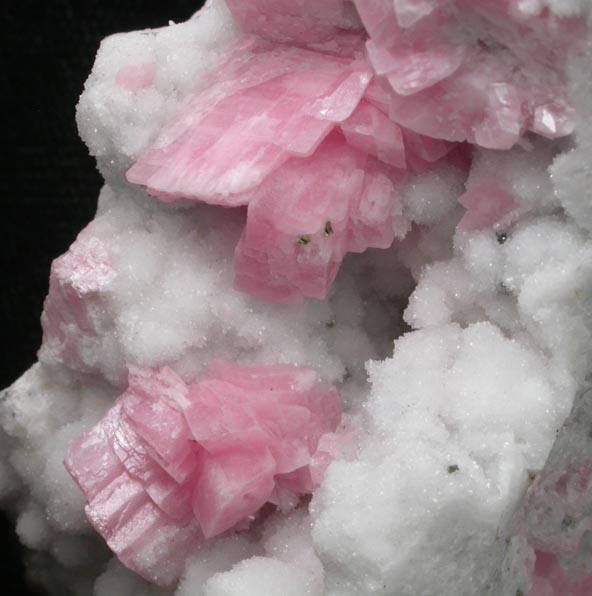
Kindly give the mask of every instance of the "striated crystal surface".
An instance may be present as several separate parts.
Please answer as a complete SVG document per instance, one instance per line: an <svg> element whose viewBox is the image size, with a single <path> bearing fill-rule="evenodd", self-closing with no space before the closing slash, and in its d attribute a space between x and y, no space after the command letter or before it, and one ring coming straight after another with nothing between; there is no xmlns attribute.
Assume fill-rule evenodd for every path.
<svg viewBox="0 0 592 596"><path fill-rule="evenodd" d="M217 360L209 368L206 377L187 386L169 367L155 370L131 368L128 387L98 424L71 441L65 462L68 470L83 491L87 501L85 511L90 522L123 563L147 579L165 587L173 586L180 577L188 555L205 541L233 528L245 529L265 503L270 502L286 510L293 508L299 496L313 492L321 484L323 474L332 457L338 454L339 439L334 438L341 420L341 404L336 390L319 384L314 371L286 365L247 367Z"/></svg>
<svg viewBox="0 0 592 596"><path fill-rule="evenodd" d="M304 208L297 198L310 190L308 180L319 176L330 141L319 146L336 127L348 144L390 166L400 169L424 170L451 151L450 142L468 141L489 149L511 149L528 130L554 139L572 133L574 113L565 91L566 54L583 40L584 30L580 19L562 19L540 10L528 10L521 4L505 3L432 1L418 3L359 0L356 4L369 38L364 45L364 32L347 21L346 1L332 2L285 4L277 1L231 2L229 8L246 34L227 51L206 89L188 98L176 116L165 127L158 140L127 172L128 181L142 185L162 200L189 199L228 206L274 202L285 213ZM353 250L341 241L302 249L271 231L278 227L257 216L258 207L249 208L244 236L236 249L236 288L268 300L296 304L306 297L325 298L345 253ZM321 223L312 215L293 235L314 239ZM499 191L490 191L492 210L500 217L511 210ZM324 222L340 222L343 205L328 199ZM466 217L462 227L482 228L497 222L495 213L479 222ZM388 234L378 232L376 241L368 241L357 250L388 245ZM375 161L348 165L351 171L378 169ZM398 185L394 183L391 202L394 210ZM286 180L279 193L273 180Z"/></svg>
<svg viewBox="0 0 592 596"><path fill-rule="evenodd" d="M567 95L565 84L565 63L568 49L582 49L586 32L580 19L560 18L545 10L540 2L530 3L511 0L435 0L415 2L401 1L357 0L356 5L370 38L367 43L368 56L376 73L387 80L393 92L390 99L389 114L394 121L419 133L452 141L468 141L489 149L510 149L529 129L551 139L571 133L574 127L574 112Z"/></svg>
<svg viewBox="0 0 592 596"><path fill-rule="evenodd" d="M213 0L186 23L106 38L76 110L79 129L105 179L96 216L52 267L38 363L0 397L0 501L16 519L17 536L32 552L30 570L56 596L582 596L592 591L590 391L592 320L592 89L589 3L578 0Z"/></svg>

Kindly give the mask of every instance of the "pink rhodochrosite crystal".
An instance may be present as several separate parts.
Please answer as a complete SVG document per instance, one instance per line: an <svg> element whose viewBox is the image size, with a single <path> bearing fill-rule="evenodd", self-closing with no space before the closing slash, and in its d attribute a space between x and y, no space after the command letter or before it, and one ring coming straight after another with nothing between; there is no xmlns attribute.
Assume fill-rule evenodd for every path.
<svg viewBox="0 0 592 596"><path fill-rule="evenodd" d="M249 201L243 194L256 188L264 178L293 156L309 157L336 124L348 118L357 106L372 77L369 65L362 57L361 38L357 44L358 59L351 60L350 49L337 46L330 52L319 52L288 45L274 44L256 37L245 36L227 51L225 63L217 69L208 87L194 97L189 98L179 112L167 126L154 146L145 153L127 173L128 180L146 186L149 192L165 200L188 198L228 206L243 205Z"/></svg>
<svg viewBox="0 0 592 596"><path fill-rule="evenodd" d="M367 44L368 55L376 73L386 78L392 90L389 116L398 123L424 135L455 141L466 140L486 148L510 149L528 129L553 139L571 133L574 126L574 112L567 97L564 77L567 49L580 47L586 33L580 19L559 18L545 10L541 2L528 3L517 0L452 0L408 1L357 0L356 5L370 38Z"/></svg>
<svg viewBox="0 0 592 596"><path fill-rule="evenodd" d="M394 169L424 171L451 151L451 141L469 141L488 148L509 149L529 130L553 138L571 133L574 113L566 97L563 79L567 50L583 37L580 19L562 19L512 3L429 1L422 2L359 0L356 5L370 38L364 52L364 34L347 1L286 3L269 0L247 3L236 0L228 5L245 35L229 49L206 89L189 96L176 116L165 127L158 140L127 172L128 181L143 185L162 200L189 199L228 206L249 205L245 231L236 249L236 288L270 301L297 304L307 297L325 299L346 252L361 252L370 247L386 248L407 228L388 214L399 211L397 195L404 175ZM508 210L508 198L491 188L491 206L473 204L461 227L488 227ZM366 201L363 189L381 177L379 198ZM345 196L331 179L337 177L345 186L344 167L350 179ZM331 239L322 239L326 224L336 233ZM362 222L365 229L363 243L356 228ZM359 210L347 218L348 204ZM487 30L483 40L472 30ZM358 150L356 159L346 144Z"/></svg>
<svg viewBox="0 0 592 596"><path fill-rule="evenodd" d="M592 436L589 429L591 418L589 407L592 401L592 393L588 390L580 397L566 423L567 432L561 433L552 449L544 470L538 473L531 473L531 481L518 523L518 533L523 541L523 551L532 574L532 584L527 596L587 596L592 593L592 574L582 555L587 549L586 543L592 528ZM573 450L574 444L579 444L580 451Z"/></svg>
<svg viewBox="0 0 592 596"><path fill-rule="evenodd" d="M472 185L469 190L459 197L458 202L465 207L467 211L459 224L460 228L468 230L477 230L490 228L518 207L516 202L503 183L494 178L481 179Z"/></svg>
<svg viewBox="0 0 592 596"><path fill-rule="evenodd" d="M336 432L341 420L341 405L336 389L319 384L315 371L286 365L247 367L224 361L215 361L204 378L187 386L169 367L156 370L131 368L128 388L96 426L84 432L71 443L66 459L67 468L85 494L87 518L123 563L147 579L165 587L173 586L183 570L186 557L208 539L229 530L245 528L267 501L283 509L295 507L299 496L313 492L321 483L323 473L331 458L338 454L340 439Z"/></svg>
<svg viewBox="0 0 592 596"><path fill-rule="evenodd" d="M118 275L112 266L106 246L91 230L87 229L82 233L68 251L53 262L50 277L49 291L41 319L45 337L44 345L42 351L48 360L63 361L73 368L90 372L95 369L89 361L94 359L90 354L100 345L100 336L106 330L102 317L105 307L104 296ZM117 355L116 350L108 348L116 359ZM110 378L115 382L120 379Z"/></svg>
<svg viewBox="0 0 592 596"><path fill-rule="evenodd" d="M246 226L235 252L236 287L265 299L287 303L299 303L305 295L324 300L346 252L362 252L369 247L389 248L396 232L393 218L394 196L404 177L402 171L391 168L347 144L341 135L335 133L325 140L312 158L292 160L261 184L249 204ZM293 191L278 201L287 185Z"/></svg>
<svg viewBox="0 0 592 596"><path fill-rule="evenodd" d="M571 573L576 577L568 577L555 556L544 553L537 553L532 588L527 596L588 596L592 591L592 574L583 569L577 569Z"/></svg>
<svg viewBox="0 0 592 596"><path fill-rule="evenodd" d="M592 376L592 202L590 196L592 137L592 45L587 37L592 4L578 0L208 0L203 10L185 23L105 39L77 109L78 126L105 179L96 217L51 268L39 362L0 398L0 500L15 517L20 540L33 551L31 576L43 577L57 596L139 596L590 596L592 573Z"/></svg>
<svg viewBox="0 0 592 596"><path fill-rule="evenodd" d="M229 51L226 63L216 74L211 86L188 102L153 147L127 172L128 180L145 185L149 192L164 200L190 198L221 205L249 205L246 228L235 253L236 287L267 300L298 304L305 297L325 298L346 252L361 252L370 247L388 248L397 232L392 214L396 209L396 192L404 179L405 153L401 129L368 101L358 106L373 76L362 56L360 43L352 56L350 47L333 47L323 53L247 37ZM368 189L379 189L371 198ZM389 139L389 130L397 136ZM337 128L341 124L344 137Z"/></svg>
<svg viewBox="0 0 592 596"><path fill-rule="evenodd" d="M300 0L296 2L289 0L254 0L247 2L240 0L228 0L227 5L243 31L257 34L275 41L300 43L330 41L342 30L362 28L350 0Z"/></svg>

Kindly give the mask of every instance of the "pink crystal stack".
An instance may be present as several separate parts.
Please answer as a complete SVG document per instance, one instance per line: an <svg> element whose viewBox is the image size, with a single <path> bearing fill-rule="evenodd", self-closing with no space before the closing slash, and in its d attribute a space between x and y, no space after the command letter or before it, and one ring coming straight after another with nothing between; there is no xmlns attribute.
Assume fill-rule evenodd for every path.
<svg viewBox="0 0 592 596"><path fill-rule="evenodd" d="M409 172L422 171L443 160L465 169L471 161L466 142L492 149L510 149L530 131L553 139L573 132L574 112L567 98L563 77L568 50L576 50L585 33L580 19L557 18L547 11L516 0L354 0L309 0L297 3L278 0L231 0L227 4L244 34L229 50L205 89L190 96L159 137L126 174L130 182L145 186L149 193L165 201L185 199L232 207L247 206L247 221L235 255L235 287L265 300L284 303L301 303L306 297L325 299L346 253L387 247L408 229L397 195ZM507 190L497 187L463 197L470 213L461 227L476 229L491 227L516 207ZM132 72L128 84L137 84Z"/></svg>
<svg viewBox="0 0 592 596"><path fill-rule="evenodd" d="M131 368L128 388L96 426L84 432L70 444L65 464L87 498L86 516L122 562L150 581L166 587L174 585L182 572L186 557L200 547L204 541L231 529L245 529L268 501L284 511L295 507L301 495L312 493L318 486L339 442L336 432L341 419L340 399L335 389L319 384L315 371L286 365L247 367L217 360L209 368L206 376L188 385L168 367L157 370Z"/></svg>

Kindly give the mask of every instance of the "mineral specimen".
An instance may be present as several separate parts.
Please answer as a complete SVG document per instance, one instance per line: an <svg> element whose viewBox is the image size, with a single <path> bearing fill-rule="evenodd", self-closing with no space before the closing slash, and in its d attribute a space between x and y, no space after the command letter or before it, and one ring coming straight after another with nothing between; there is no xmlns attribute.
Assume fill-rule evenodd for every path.
<svg viewBox="0 0 592 596"><path fill-rule="evenodd" d="M187 23L105 39L78 106L78 127L105 178L96 217L52 267L38 363L5 392L0 403L1 495L24 545L37 553L29 565L54 594L219 596L584 596L592 592L591 438L592 300L592 102L591 6L581 0L212 0Z"/></svg>
<svg viewBox="0 0 592 596"><path fill-rule="evenodd" d="M314 371L287 366L261 367L241 367L219 360L210 366L206 378L188 387L171 369L149 370L131 368L127 389L98 425L83 433L70 444L65 464L89 500L86 509L88 519L123 563L155 583L171 587L180 578L187 556L204 541L237 526L245 527L267 501L289 510L294 507L299 495L313 492L319 485L327 462L319 442L337 429L341 416L340 403L336 391L316 386Z"/></svg>

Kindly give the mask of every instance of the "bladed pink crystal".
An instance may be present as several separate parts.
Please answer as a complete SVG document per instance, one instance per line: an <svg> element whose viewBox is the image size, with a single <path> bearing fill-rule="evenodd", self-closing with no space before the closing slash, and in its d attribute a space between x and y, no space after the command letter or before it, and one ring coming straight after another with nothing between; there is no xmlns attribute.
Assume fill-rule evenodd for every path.
<svg viewBox="0 0 592 596"><path fill-rule="evenodd" d="M332 40L341 28L347 30L360 28L361 24L350 2L346 0L284 0L227 0L227 4L233 16L243 31L260 35L274 41L283 42L309 43Z"/></svg>
<svg viewBox="0 0 592 596"><path fill-rule="evenodd" d="M235 287L264 299L288 303L300 303L305 296L324 299L347 252L361 252L370 247L387 248L393 241L395 229L392 212L397 199L396 192L404 180L404 173L350 146L341 134L333 133L319 148L313 157L305 159L293 159L264 181L250 199L246 226L235 252ZM293 189L286 194L285 188Z"/></svg>
<svg viewBox="0 0 592 596"><path fill-rule="evenodd" d="M394 237L391 212L397 207L396 192L403 177L394 168L422 172L450 154L455 165L466 163L468 153L453 153L455 143L467 141L489 149L510 149L528 130L554 139L573 131L574 111L567 99L564 78L567 54L579 49L585 31L580 19L559 17L516 0L358 0L354 2L362 23L346 0L289 2L282 0L229 1L229 7L244 35L231 47L206 90L189 97L157 141L128 171L128 181L143 185L162 200L190 199L228 206L249 205L247 223L235 254L236 288L273 302L301 303L307 296L324 300L346 253L390 245ZM482 186L460 198L471 205L460 227L475 229L492 225L514 207L512 198L494 185L489 191ZM322 237L325 225L331 226L331 237ZM337 141L336 127L346 140ZM358 210L349 218L347 210Z"/></svg>
<svg viewBox="0 0 592 596"><path fill-rule="evenodd" d="M209 87L189 100L172 122L167 125L154 147L148 150L127 173L128 181L146 186L149 192L164 200L187 198L228 206L247 204L247 200L241 193L252 190L291 156L310 156L336 124L349 117L357 106L373 75L368 64L364 59L353 60L301 48L273 44L255 37L244 37L228 51L226 62L218 69Z"/></svg>
<svg viewBox="0 0 592 596"><path fill-rule="evenodd" d="M411 174L425 172L441 161L468 171L473 145L492 150L512 149L529 132L555 139L572 133L575 114L567 96L564 80L568 54L579 51L584 31L581 19L557 17L540 2L505 0L225 0L242 35L226 49L213 72L183 100L152 146L142 153L125 175L161 201L192 200L225 207L246 207L246 223L235 251L235 287L261 299L295 305L308 298L325 299L347 253L388 247L410 227L399 192ZM187 559L209 539L226 532L245 530L268 502L287 512L320 486L328 465L356 442L344 428L338 391L321 383L313 370L286 365L244 366L222 360L212 362L204 376L188 384L168 366L157 370L128 366L120 353L120 370L129 371L127 388L98 424L71 441L65 464L87 499L86 516L121 561L148 580L170 589L180 577ZM118 278L105 247L90 226L53 266L43 320L45 362L57 361L82 372L97 373L95 362L82 359L80 345L100 340L109 287ZM467 231L491 228L518 209L518 203L504 180L484 178L471 182L458 200L467 210L458 227ZM531 596L583 596L592 592L589 576L568 581L558 560L574 545L544 551L531 544L537 556ZM115 85L134 95L156 83L157 62L126 63L115 75ZM590 482L589 467L571 475ZM107 379L123 386L126 377Z"/></svg>
<svg viewBox="0 0 592 596"><path fill-rule="evenodd" d="M350 145L378 158L382 162L402 169L406 168L405 148L402 128L392 121L380 110L369 102L364 100L358 106L351 116L341 123L340 127L347 141Z"/></svg>
<svg viewBox="0 0 592 596"><path fill-rule="evenodd" d="M300 495L312 492L320 485L326 466L339 452L341 408L339 397L334 388L320 384L314 371L286 365L247 367L224 361L215 361L205 377L188 385L168 367L153 370L131 367L129 386L99 423L72 441L65 460L67 468L85 494L87 518L123 563L152 582L169 588L177 581L187 558L209 538L231 529L244 529L265 503L271 502L284 507L296 504Z"/></svg>
<svg viewBox="0 0 592 596"><path fill-rule="evenodd" d="M370 38L367 44L368 55L376 73L385 77L392 89L390 116L396 122L421 134L451 141L468 141L491 149L509 149L528 129L553 139L571 133L574 125L573 110L569 104L564 83L565 62L568 50L577 50L585 36L581 19L559 18L540 8L534 11L518 0L433 0L384 2L380 0L356 0L356 5Z"/></svg>
<svg viewBox="0 0 592 596"><path fill-rule="evenodd" d="M236 287L266 300L287 303L301 303L305 297L324 299L347 252L361 252L370 247L388 248L396 233L392 215L406 162L403 131L380 110L380 92L374 87L367 102L363 98L373 79L366 60L273 43L246 36L229 51L227 61L218 71L211 87L189 100L176 118L165 128L160 139L128 172L128 180L145 185L149 192L164 200L187 198L228 206L249 205L246 228L235 252Z"/></svg>
<svg viewBox="0 0 592 596"><path fill-rule="evenodd" d="M468 230L479 230L491 227L517 208L517 204L514 198L503 183L494 178L483 178L471 186L458 200L467 210L459 224L460 228Z"/></svg>

